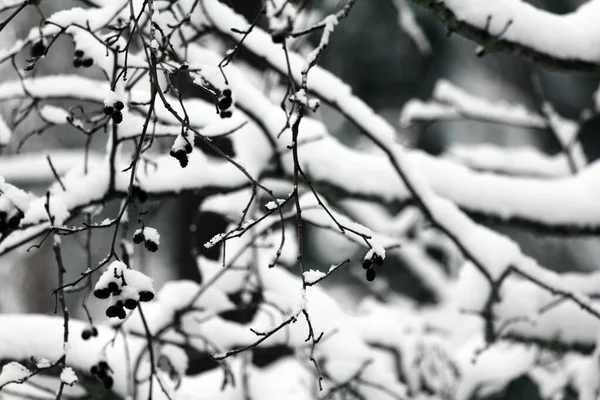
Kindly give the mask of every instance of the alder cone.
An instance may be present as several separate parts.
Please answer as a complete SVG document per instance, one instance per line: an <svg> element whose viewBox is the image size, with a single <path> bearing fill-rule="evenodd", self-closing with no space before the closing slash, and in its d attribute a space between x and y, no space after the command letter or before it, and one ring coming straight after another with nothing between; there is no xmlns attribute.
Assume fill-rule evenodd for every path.
<svg viewBox="0 0 600 400"><path fill-rule="evenodd" d="M368 268L366 272L366 279L371 282L372 281L374 280L376 276L376 272L374 268Z"/></svg>

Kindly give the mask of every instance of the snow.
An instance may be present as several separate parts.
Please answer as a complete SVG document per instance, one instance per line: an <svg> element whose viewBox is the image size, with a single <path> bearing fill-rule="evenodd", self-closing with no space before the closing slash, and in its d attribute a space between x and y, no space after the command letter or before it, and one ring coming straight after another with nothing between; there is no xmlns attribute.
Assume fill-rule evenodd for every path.
<svg viewBox="0 0 600 400"><path fill-rule="evenodd" d="M63 124L67 122L67 118L69 118L69 113L62 108L50 105L45 105L40 108L39 112L42 119L49 123L58 124Z"/></svg>
<svg viewBox="0 0 600 400"><path fill-rule="evenodd" d="M127 267L123 262L119 261L114 261L108 265L105 271L99 278L93 290L102 290L106 289L111 282L113 282L120 286L121 281L119 277Z"/></svg>
<svg viewBox="0 0 600 400"><path fill-rule="evenodd" d="M22 0L1 0L0 3L0 8L4 9L18 6L22 4Z"/></svg>
<svg viewBox="0 0 600 400"><path fill-rule="evenodd" d="M305 367L307 323L299 313L308 309L317 336L322 332L327 336L314 350L331 382L325 382L326 390L362 371L361 377L375 386L357 385L357 396L374 400L401 397L428 384L445 393L453 391L454 361L461 365L457 399L494 392L533 367L535 351L526 346L502 341L472 361L477 349L484 345L482 336L472 335L470 318L458 313L461 308L481 311L490 292L488 283L471 261L464 264L457 282L448 281L441 268L424 255L424 244L445 244L433 234L421 231L422 216L409 213L396 216L359 205L350 214L344 204L326 205L335 222L309 190L299 198L305 221L341 234L338 222L345 227L344 236L368 248L366 258L393 256L411 260L418 276L450 303L447 309L413 310L410 305L370 305L363 316L352 316L317 285L302 291L302 279L280 265L270 266L277 250L279 216L274 213L255 225L251 233L262 236L252 248L252 234L230 239L223 260L213 261L198 257L198 266L204 282L215 282L208 287L191 281L168 282L144 309L152 336L180 316L178 328L164 331L165 346L156 347L182 376L189 361L178 344L215 354L255 343L260 338L249 329L265 333L292 316L299 319L259 345L287 344L296 350L295 356L284 358L267 367L246 366L238 356L222 364L239 374L248 373L248 394L242 384L222 390L220 368L194 377L184 377L176 398L241 398L247 394L260 399L302 399L314 397L315 382L312 371ZM390 157L408 177L406 186L381 152L360 152L346 146L329 134L322 122L307 117L301 122L300 133L303 170L322 187L360 196L379 204L399 206L416 194L436 223L457 239L471 258L495 279L511 268L529 273L544 284L567 291L595 310L599 302L587 299L598 289L598 275L575 275L551 273L521 252L517 244L466 217L463 210L508 220L523 219L552 226L600 224L597 163L572 177L510 178L469 169L457 162L437 159L418 151L407 151L394 141L397 132L351 93L347 85L317 66L310 73L310 90L344 112L391 152ZM251 84L242 70L231 64L225 69L237 102L236 124L220 122L209 102L185 99L192 123L203 132L224 133L228 127L244 126L230 135L238 161L253 176L264 176L274 152L282 152L282 169L289 175L295 167L287 147L290 140L289 130L276 139L287 121L284 113L258 88ZM502 331L501 338L516 340L558 340L568 344L595 343L600 322L569 299L540 314L539 310L560 297L526 280L511 276L502 287L500 301L494 306L495 328L522 316L534 323L512 323ZM245 174L230 164L194 151L185 170L172 157L148 153L148 163L134 177L139 188L153 195L174 194L187 190L220 191L202 203L201 211L212 210L238 220L251 192ZM103 326L98 339L83 343L74 335L67 359L76 370L87 370L101 359L109 362L116 378L115 392L125 398L128 392L125 346L133 343L131 361L145 348L146 331L138 313L132 313L122 326L122 336ZM129 162L117 164L114 188L109 188L109 161L97 161L86 176L79 164L63 172L64 191L55 182L50 195L51 213L61 225L81 208L103 201L110 189L125 195L131 176L119 171ZM0 315L0 326L10 326L11 330L0 330L0 358L25 359L32 354L55 359L62 354L62 318ZM518 106L477 98L441 81L436 90L434 108L423 107L431 115L465 115L545 128L542 117ZM24 79L25 91L19 81L0 83L0 97L28 97L29 88L42 102L63 96L105 104L108 85L90 79L63 76ZM108 302L139 298L139 291L154 291L152 278L115 260L100 277L95 288L102 288L122 273L128 285ZM28 239L48 226L44 196L25 200L20 191L15 202L28 207L23 223L34 227L1 239L0 253ZM494 160L487 160L484 151L474 151L471 158L486 170L523 170L532 174L555 161L536 152L515 156L521 166L510 165L513 154L496 152ZM241 291L246 294L259 286L265 299L252 321L242 325L220 318L219 313L235 308L227 295ZM225 87L221 73L215 66L221 55L192 44L189 50L190 69L199 71L197 78L221 89ZM284 72L287 68L280 47L273 44L270 36L256 28L245 45ZM230 26L248 26L221 3L207 0L192 17L206 10L221 32L231 36ZM81 9L53 16L57 20L86 19L98 30L111 7L129 4L115 0L100 12ZM173 137L181 145L177 122L158 104L159 134ZM120 138L136 137L143 118L132 114L119 128ZM391 355L375 346L382 343L400 351L407 385L400 382ZM121 100L142 113L148 108L133 103L147 101L147 92L134 90ZM64 123L65 110L41 108L47 122ZM573 124L550 118L562 138L573 137ZM298 240L286 230L288 260L296 261ZM598 371L594 368L588 377L579 373L582 388L597 388ZM326 274L311 265L302 278L309 284L323 278ZM296 80L306 59L291 52L291 66ZM286 200L263 197L267 211L275 211ZM77 378L70 366L61 373L61 381L71 385ZM159 244L160 236L154 228L143 229L144 238ZM88 40L85 33L71 30L78 49ZM258 210L241 224L246 229L265 210ZM323 42L338 21L327 18ZM74 319L72 327L76 331L88 325ZM287 29L286 21L278 20L272 27ZM149 371L148 360L141 360L142 374ZM580 200L581 208L571 207L574 195ZM412 239L403 239L417 225L417 232ZM157 399L165 398L156 384ZM305 101L305 93L300 92L295 99ZM224 238L220 233L208 245ZM375 384L395 395L381 392ZM90 44L85 53L96 51ZM256 267L249 276L247 266ZM451 342L443 345L440 336Z"/></svg>
<svg viewBox="0 0 600 400"><path fill-rule="evenodd" d="M52 362L46 358L43 358L36 363L36 367L39 369L48 368L52 365Z"/></svg>
<svg viewBox="0 0 600 400"><path fill-rule="evenodd" d="M543 108L545 113L549 119L549 123L556 134L561 147L566 148L575 140L579 130L579 124L574 121L566 119L557 113L549 103L544 103Z"/></svg>
<svg viewBox="0 0 600 400"><path fill-rule="evenodd" d="M8 207L14 207L24 213L28 211L30 207L30 197L27 193L20 189L15 186L5 182L3 178L0 175L0 209L5 212L9 212Z"/></svg>
<svg viewBox="0 0 600 400"><path fill-rule="evenodd" d="M0 373L0 388L10 383L20 383L27 379L31 374L29 370L18 362L11 362L4 365Z"/></svg>
<svg viewBox="0 0 600 400"><path fill-rule="evenodd" d="M442 79L437 82L433 90L432 101L426 103L416 99L408 101L403 108L400 117L400 126L407 127L416 122L427 121L452 120L462 118L467 118L520 126L538 128L544 128L547 124L543 117L536 113L528 110L523 105L517 105L504 101L490 100L473 95L460 88L449 81Z"/></svg>
<svg viewBox="0 0 600 400"><path fill-rule="evenodd" d="M406 0L394 0L394 4L398 11L398 23L403 32L407 34L416 45L421 55L428 56L431 52L431 46L425 33L417 22L414 12Z"/></svg>
<svg viewBox="0 0 600 400"><path fill-rule="evenodd" d="M167 344L162 346L160 350L161 354L168 358L169 361L173 367L177 372L179 376L185 376L185 373L188 367L188 358L185 351L180 347L171 344Z"/></svg>
<svg viewBox="0 0 600 400"><path fill-rule="evenodd" d="M120 94L113 90L109 90L106 95L104 99L103 104L105 107L113 107L117 101L120 101L126 104L126 102L122 94Z"/></svg>
<svg viewBox="0 0 600 400"><path fill-rule="evenodd" d="M65 384L71 386L76 382L78 381L78 379L74 371L71 367L65 367L62 371L60 375L60 380Z"/></svg>
<svg viewBox="0 0 600 400"><path fill-rule="evenodd" d="M368 250L364 257L365 260L369 259L373 259L376 256L380 257L383 261L385 258L386 253L384 248L380 246L374 246L374 247Z"/></svg>
<svg viewBox="0 0 600 400"><path fill-rule="evenodd" d="M453 12L458 20L483 30L487 28L492 35L502 32L502 40L516 43L562 60L578 60L596 63L600 62L600 28L597 23L597 18L600 13L600 2L596 0L587 1L574 11L563 15L558 15L536 8L523 0L505 0L501 2L482 2L475 0L445 0L443 6ZM510 20L511 25L505 29Z"/></svg>
<svg viewBox="0 0 600 400"><path fill-rule="evenodd" d="M318 66L311 68L310 77L311 91L316 92L321 99L337 106L356 123L368 132L376 132L380 135L392 140L396 135L394 129L381 117L373 112L363 101L352 95L351 88L334 75ZM247 36L244 41L244 46L252 52L266 61L284 76L288 76L288 65L286 57L277 44L273 43L269 34L255 27L251 35ZM215 1L210 1L205 4L204 10L208 18L221 33L237 41L238 36L229 29L233 26L240 27L248 26L247 20L236 14L225 5ZM306 63L305 58L297 53L288 51L291 73L298 85L302 82L301 72ZM357 120L352 116L360 116ZM191 16L193 22L195 16Z"/></svg>
<svg viewBox="0 0 600 400"><path fill-rule="evenodd" d="M146 291L154 293L153 280L142 272L130 269L124 269L123 273L128 286L135 288L138 292L142 291Z"/></svg>
<svg viewBox="0 0 600 400"><path fill-rule="evenodd" d="M310 109L314 111L319 107L320 103L318 99L310 98L307 95L305 89L300 89L294 94L290 97L291 101L297 102Z"/></svg>
<svg viewBox="0 0 600 400"><path fill-rule="evenodd" d="M268 19L269 29L273 35L284 34L292 30L297 14L296 8L293 4L278 0L275 2L266 3L266 15Z"/></svg>
<svg viewBox="0 0 600 400"><path fill-rule="evenodd" d="M70 214L66 205L62 200L62 198L57 196L50 202L49 206L49 210L50 214L54 221L54 225L59 227L62 226L70 215Z"/></svg>
<svg viewBox="0 0 600 400"><path fill-rule="evenodd" d="M2 116L0 116L0 147L6 146L10 141L12 136L12 130L11 130Z"/></svg>
<svg viewBox="0 0 600 400"><path fill-rule="evenodd" d="M533 147L527 146L512 148L508 148L487 144L479 144L477 145L454 145L446 150L443 156L451 160L459 162L478 170L494 172L511 175L516 175L536 177L559 177L567 175L570 173L567 159L563 152L552 156L548 155Z"/></svg>
<svg viewBox="0 0 600 400"><path fill-rule="evenodd" d="M317 281L325 277L327 275L321 271L312 269L305 271L303 274L305 280L307 284L313 284Z"/></svg>
<svg viewBox="0 0 600 400"><path fill-rule="evenodd" d="M273 211L280 207L286 200L287 199L278 199L275 201L269 201L266 205L265 203L265 208L269 211Z"/></svg>
<svg viewBox="0 0 600 400"><path fill-rule="evenodd" d="M1 359L26 360L33 356L38 359L45 358L57 361L63 354L63 347L64 321L62 316L50 316L34 314L1 314L0 319L0 326L10 326L11 330L5 329L0 330L0 355ZM112 376L115 381L113 391L124 399L128 393L127 372L140 352L146 345L145 339L139 337L116 335L114 329L101 325L96 325L98 332L98 337L93 340L84 340L78 335L73 335L69 338L70 346L67 353L67 360L71 368L75 370L89 371L92 366L103 360L107 361L113 372ZM88 326L88 322L80 321L74 318L70 318L69 327L72 332L80 332ZM126 345L131 357L131 365L127 366L124 356L126 352ZM165 398L158 395L157 399Z"/></svg>
<svg viewBox="0 0 600 400"><path fill-rule="evenodd" d="M96 31L112 22L112 20L117 13L127 4L128 0L118 0L105 7L101 8L94 8L84 9L79 7L75 7L65 10L59 11L50 16L47 20L48 21L59 26L65 27L71 25L78 25L87 27L90 31ZM59 29L59 28L48 23L46 27L52 27L52 30L55 34Z"/></svg>
<svg viewBox="0 0 600 400"><path fill-rule="evenodd" d="M328 15L324 20L324 26L319 44L316 49L311 52L307 57L305 66L303 70L305 73L309 68L309 67L316 63L319 54L323 48L327 46L330 40L331 35L338 23L338 18L334 15Z"/></svg>
<svg viewBox="0 0 600 400"><path fill-rule="evenodd" d="M463 376L458 385L455 399L460 400L468 400L474 397L485 397L491 394L496 393L514 379L527 372L533 366L537 352L533 346L523 346L506 343L499 343L484 351L475 358L475 362L471 359L460 360ZM474 343L468 343L467 345L473 346ZM482 346L481 342L477 345Z"/></svg>
<svg viewBox="0 0 600 400"><path fill-rule="evenodd" d="M146 240L148 240L158 245L160 244L160 236L158 232L155 228L149 227L144 227L142 231L143 234Z"/></svg>
<svg viewBox="0 0 600 400"><path fill-rule="evenodd" d="M56 179L48 163L47 156L50 156L54 167L59 176L63 175L77 165L83 165L85 158L84 152L78 150L48 150L44 152L35 152L16 155L3 155L0 159L0 174L4 177L6 181L14 184L25 185L45 183ZM90 165L96 164L101 156L91 150L88 156Z"/></svg>

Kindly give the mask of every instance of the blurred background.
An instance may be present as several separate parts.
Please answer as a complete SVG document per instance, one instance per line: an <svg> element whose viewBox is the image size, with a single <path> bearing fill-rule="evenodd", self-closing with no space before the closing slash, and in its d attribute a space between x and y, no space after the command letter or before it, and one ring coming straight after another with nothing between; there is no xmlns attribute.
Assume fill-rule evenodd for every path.
<svg viewBox="0 0 600 400"><path fill-rule="evenodd" d="M359 0L348 18L338 26L320 64L351 86L355 93L398 129L403 144L437 155L444 153L451 145L489 143L511 148L533 146L550 155L558 153L560 148L552 134L544 129L529 129L477 121L451 121L400 127L399 117L404 106L411 99L429 100L437 80L446 79L468 92L483 98L525 105L529 110L538 111L541 105L532 84L532 76L538 77L546 99L566 118L578 119L582 111L591 106L593 93L598 87L598 78L548 71L506 54L489 54L482 58L475 56L476 45L456 34L448 35L446 28L432 15L407 1L431 48L422 48L401 28L398 3L391 0ZM177 197L149 203L146 224L158 229L162 237L160 250L154 254L141 253L138 265L155 279L157 288L170 279L201 279L190 251L196 243L203 243L225 228L225 224L218 216L207 213L194 217L202 199L190 192ZM25 249L0 257L0 312L52 312L55 304L50 292L56 287L54 261L49 244L28 252ZM600 242L594 237L562 237L540 234L516 227L498 225L494 227L519 241L524 251L544 265L557 270L595 270L600 256ZM67 126L49 130L42 135L30 138L19 149L19 140L42 122L32 116L17 127L14 134L16 139L0 153L0 175L6 175L16 167L14 156L18 150L22 153L51 152L57 160L80 152L87 140L80 132ZM349 257L360 262L363 255L356 246L326 231L310 228L305 231L308 261L322 269ZM404 293L420 302L436 301L435 295L415 272L421 265L410 265L410 258L391 257L381 271L391 290ZM109 231L94 231L92 259L87 259L84 234L64 238L65 253L69 254L67 269L70 278L74 279L91 264L95 266L106 254ZM69 40L61 39L46 58L38 64L38 74L82 73L102 79L92 68L81 73L69 64L73 49ZM325 282L348 306L372 291L350 269L338 272ZM324 105L318 113L333 134L349 146L368 149L368 145L354 126ZM27 8L0 35L0 46L6 46L25 34L41 20L36 9ZM596 118L584 123L579 134L589 163L600 155L600 121ZM583 0L538 0L530 3L555 13L564 13L574 10ZM225 0L250 21L261 11L261 0ZM23 182L11 181L24 189L42 195L50 183L49 176L40 175ZM443 270L449 270L453 252L431 246L426 248L431 259ZM39 9L45 15L75 5L86 7L85 3L71 0L43 1ZM333 0L311 0L308 6L322 16L340 8L346 2ZM18 103L4 102L1 111L7 121L13 120ZM0 80L15 79L17 75L9 62L1 67ZM92 139L91 148L102 152L106 141L101 137ZM93 315L101 316L103 311L91 298L89 304ZM118 208L117 203L108 205L102 213L113 216ZM75 312L81 312L81 298L70 297ZM316 34L302 40L315 44L320 37ZM188 228L193 223L198 225L197 235L191 235Z"/></svg>

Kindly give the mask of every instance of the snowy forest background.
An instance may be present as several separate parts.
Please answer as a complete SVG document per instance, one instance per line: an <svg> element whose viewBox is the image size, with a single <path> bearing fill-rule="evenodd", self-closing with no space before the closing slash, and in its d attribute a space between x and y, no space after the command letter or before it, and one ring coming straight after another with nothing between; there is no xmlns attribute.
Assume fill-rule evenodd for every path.
<svg viewBox="0 0 600 400"><path fill-rule="evenodd" d="M598 399L600 386L598 236L600 223L598 154L600 45L600 0L499 1L484 6L473 0L359 0L355 1L207 0L52 0L32 1L0 0L0 77L0 325L0 398L359 399ZM307 59L313 60L304 85L301 72ZM554 19L539 10L566 17Z"/></svg>

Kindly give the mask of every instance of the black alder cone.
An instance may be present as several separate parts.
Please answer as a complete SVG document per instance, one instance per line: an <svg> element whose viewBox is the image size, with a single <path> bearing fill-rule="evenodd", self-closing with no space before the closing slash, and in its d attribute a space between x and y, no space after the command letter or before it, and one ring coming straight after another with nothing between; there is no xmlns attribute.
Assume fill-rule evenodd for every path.
<svg viewBox="0 0 600 400"><path fill-rule="evenodd" d="M374 268L368 268L366 272L366 279L371 282L372 281L374 280L376 276L376 272Z"/></svg>
<svg viewBox="0 0 600 400"><path fill-rule="evenodd" d="M112 377L108 376L104 378L103 379L103 383L106 388L106 389L110 389L113 387L114 381Z"/></svg>
<svg viewBox="0 0 600 400"><path fill-rule="evenodd" d="M124 307L128 309L129 310L134 310L137 306L137 301L136 301L132 299L126 299L124 303Z"/></svg>
<svg viewBox="0 0 600 400"><path fill-rule="evenodd" d="M140 230L135 233L133 237L133 242L134 244L138 244L142 243L145 239L145 237L143 233L144 232Z"/></svg>
<svg viewBox="0 0 600 400"><path fill-rule="evenodd" d="M119 291L119 287L117 283L113 281L107 285L107 288L110 293L115 293Z"/></svg>
<svg viewBox="0 0 600 400"><path fill-rule="evenodd" d="M139 301L144 302L148 302L150 301L154 298L154 294L152 292L148 291L140 291L139 294Z"/></svg>
<svg viewBox="0 0 600 400"><path fill-rule="evenodd" d="M148 240L146 240L145 243L145 247L148 251L152 252L156 252L158 250L158 246L155 242Z"/></svg>
<svg viewBox="0 0 600 400"><path fill-rule="evenodd" d="M105 313L107 317L112 318L117 317L119 313L119 308L114 305L112 305L107 308Z"/></svg>
<svg viewBox="0 0 600 400"><path fill-rule="evenodd" d="M112 118L113 120L116 124L120 124L123 120L123 116L122 112L118 111L116 111L112 114Z"/></svg>
<svg viewBox="0 0 600 400"><path fill-rule="evenodd" d="M98 289L94 291L94 296L99 299L106 299L110 297L110 291L106 288L102 289Z"/></svg>
<svg viewBox="0 0 600 400"><path fill-rule="evenodd" d="M383 259L380 255L376 254L375 254L373 258L373 261L376 265L381 266L383 265Z"/></svg>
<svg viewBox="0 0 600 400"><path fill-rule="evenodd" d="M82 64L83 67L88 68L92 66L93 64L93 59L91 58L85 58L87 59L83 59Z"/></svg>
<svg viewBox="0 0 600 400"><path fill-rule="evenodd" d="M31 56L35 58L37 58L43 56L46 50L46 46L44 42L41 40L34 43L31 48Z"/></svg>

